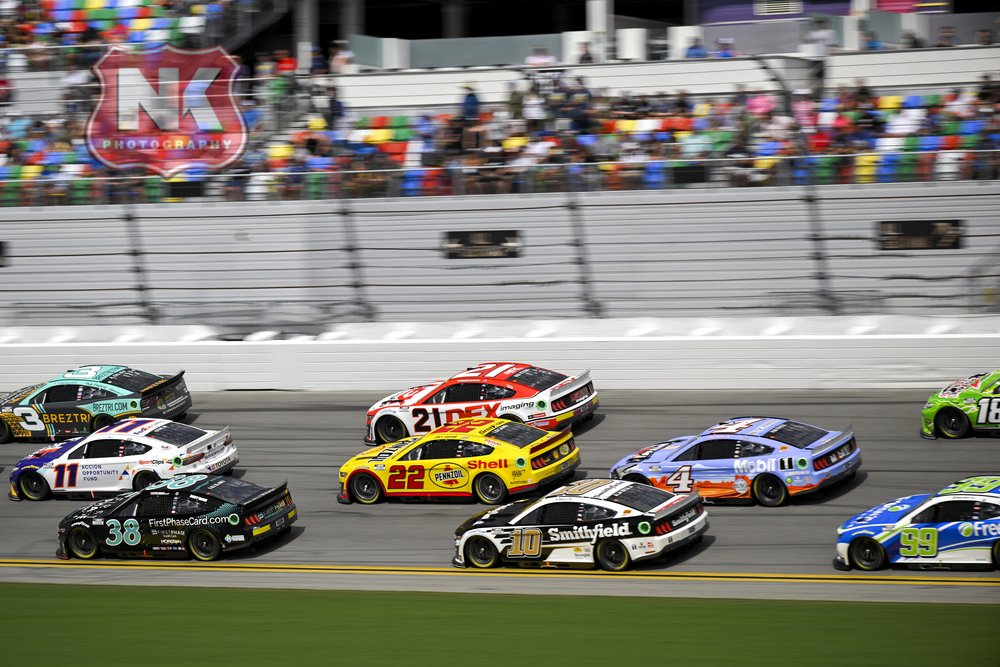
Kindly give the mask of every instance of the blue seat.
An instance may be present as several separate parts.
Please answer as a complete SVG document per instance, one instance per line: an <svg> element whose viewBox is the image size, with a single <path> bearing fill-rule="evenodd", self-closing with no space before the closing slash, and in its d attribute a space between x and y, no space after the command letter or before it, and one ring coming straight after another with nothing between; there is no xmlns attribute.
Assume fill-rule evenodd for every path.
<svg viewBox="0 0 1000 667"><path fill-rule="evenodd" d="M983 120L965 120L960 123L959 134L966 135L973 135L982 133L984 126Z"/></svg>
<svg viewBox="0 0 1000 667"><path fill-rule="evenodd" d="M896 173L901 157L897 154L884 154L876 172L878 181L883 183L896 181Z"/></svg>
<svg viewBox="0 0 1000 667"><path fill-rule="evenodd" d="M650 161L646 166L643 176L643 182L646 188L651 189L661 189L665 187L666 183L665 164L660 161Z"/></svg>
<svg viewBox="0 0 1000 667"><path fill-rule="evenodd" d="M939 150L943 140L942 137L935 135L931 135L927 136L920 136L918 144L918 150L923 151L934 151Z"/></svg>
<svg viewBox="0 0 1000 667"><path fill-rule="evenodd" d="M632 140L639 142L647 142L651 140L651 133L637 133L632 135Z"/></svg>
<svg viewBox="0 0 1000 667"><path fill-rule="evenodd" d="M420 169L412 169L404 171L401 186L401 194L404 196L418 196L422 194L422 186L424 175L424 170Z"/></svg>
<svg viewBox="0 0 1000 667"><path fill-rule="evenodd" d="M659 131L654 133L654 140L662 142L669 142L671 139L671 133L664 131Z"/></svg>
<svg viewBox="0 0 1000 667"><path fill-rule="evenodd" d="M765 157L777 155L781 147L780 142L771 141L762 143L758 146L756 154L761 157Z"/></svg>
<svg viewBox="0 0 1000 667"><path fill-rule="evenodd" d="M134 31L129 34L128 41L131 43L141 43L145 41L145 31Z"/></svg>
<svg viewBox="0 0 1000 667"><path fill-rule="evenodd" d="M586 146L590 146L596 144L598 140L596 136L588 134L577 136L577 140L580 145Z"/></svg>
<svg viewBox="0 0 1000 667"><path fill-rule="evenodd" d="M699 132L707 130L709 125L709 121L707 117L700 117L695 119L692 127L694 131Z"/></svg>
<svg viewBox="0 0 1000 667"><path fill-rule="evenodd" d="M124 21L131 20L137 18L139 10L139 7L123 7L118 10L117 13L119 20Z"/></svg>
<svg viewBox="0 0 1000 667"><path fill-rule="evenodd" d="M825 98L821 101L820 108L820 112L832 112L837 110L838 104L838 100L835 98Z"/></svg>
<svg viewBox="0 0 1000 667"><path fill-rule="evenodd" d="M923 100L922 96L918 95L910 95L905 97L903 104L903 108L910 109L921 108L923 105Z"/></svg>

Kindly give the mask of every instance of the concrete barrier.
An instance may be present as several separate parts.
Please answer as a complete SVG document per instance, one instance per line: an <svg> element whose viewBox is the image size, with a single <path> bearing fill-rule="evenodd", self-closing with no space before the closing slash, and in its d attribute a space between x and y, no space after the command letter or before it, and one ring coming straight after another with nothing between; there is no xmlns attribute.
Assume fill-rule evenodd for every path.
<svg viewBox="0 0 1000 667"><path fill-rule="evenodd" d="M451 375L464 368L487 360L522 360L569 373L590 369L599 389L715 389L722 390L934 388L970 372L998 367L1000 344L1000 316L940 318L900 317L724 318L519 321L369 324L341 325L322 334L283 339L262 331L239 341L207 340L205 330L187 331L187 341L167 342L154 329L145 339L140 329L131 329L132 339L111 328L103 329L108 342L96 342L93 334L74 336L71 329L9 332L0 329L0 340L32 340L0 344L0 389L10 389L40 381L86 363L122 363L158 373L186 369L189 387L195 391L251 389L385 391Z"/></svg>

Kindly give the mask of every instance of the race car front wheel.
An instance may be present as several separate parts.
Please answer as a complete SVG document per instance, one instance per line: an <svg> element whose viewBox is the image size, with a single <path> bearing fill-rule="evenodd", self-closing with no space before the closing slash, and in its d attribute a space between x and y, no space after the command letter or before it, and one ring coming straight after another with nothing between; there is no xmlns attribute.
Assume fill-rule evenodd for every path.
<svg viewBox="0 0 1000 667"><path fill-rule="evenodd" d="M91 432L95 432L114 423L114 418L108 415L97 415L92 420Z"/></svg>
<svg viewBox="0 0 1000 667"><path fill-rule="evenodd" d="M499 554L496 548L490 540L484 537L478 536L474 536L469 539L465 546L465 558L467 562L476 567L485 569L495 567L499 562Z"/></svg>
<svg viewBox="0 0 1000 667"><path fill-rule="evenodd" d="M99 550L98 543L91 531L87 528L78 526L72 529L67 539L67 546L71 554L78 558L86 560L95 558L98 554Z"/></svg>
<svg viewBox="0 0 1000 667"><path fill-rule="evenodd" d="M0 419L0 444L4 444L12 441L13 437L12 432L8 424L4 420Z"/></svg>
<svg viewBox="0 0 1000 667"><path fill-rule="evenodd" d="M39 473L31 471L24 474L20 477L19 484L22 496L29 500L38 501L46 499L50 494L50 487L46 480Z"/></svg>
<svg viewBox="0 0 1000 667"><path fill-rule="evenodd" d="M765 474L763 475L758 475L754 480L752 487L752 493L754 498L760 505L770 507L776 507L784 504L788 499L789 495L786 487L781 480L772 475Z"/></svg>
<svg viewBox="0 0 1000 667"><path fill-rule="evenodd" d="M602 569L609 571L621 571L627 569L631 561L629 554L625 546L621 541L613 539L606 539L597 543L594 552L594 558L597 565Z"/></svg>
<svg viewBox="0 0 1000 667"><path fill-rule="evenodd" d="M382 496L382 490L380 485L374 477L366 473L360 473L351 478L350 485L350 489L351 495L355 501L364 504L373 504L378 502Z"/></svg>
<svg viewBox="0 0 1000 667"><path fill-rule="evenodd" d="M375 426L376 441L383 443L394 442L403 438L408 435L406 427L398 418L390 416L386 416L379 419Z"/></svg>
<svg viewBox="0 0 1000 667"><path fill-rule="evenodd" d="M500 504L507 498L508 492L507 488L501 479L492 473L483 473L475 479L474 486L475 495L479 501L485 504L492 505Z"/></svg>
<svg viewBox="0 0 1000 667"><path fill-rule="evenodd" d="M852 542L849 548L849 563L861 570L869 571L878 570L885 566L887 558L885 551L881 545L872 538L864 537L856 539Z"/></svg>
<svg viewBox="0 0 1000 667"><path fill-rule="evenodd" d="M992 550L992 559L994 566L998 569L1000 569L1000 540L994 543Z"/></svg>
<svg viewBox="0 0 1000 667"><path fill-rule="evenodd" d="M193 531L188 540L188 547L191 554L194 558L200 561L212 561L218 558L221 553L221 544L215 534L204 528L198 528Z"/></svg>
<svg viewBox="0 0 1000 667"><path fill-rule="evenodd" d="M133 477L133 490L139 491L156 482L159 481L159 477L151 471L141 471Z"/></svg>
<svg viewBox="0 0 1000 667"><path fill-rule="evenodd" d="M949 439L958 439L966 437L971 430L971 426L967 417L961 411L953 409L945 409L938 412L935 418L935 425L938 432L941 437Z"/></svg>

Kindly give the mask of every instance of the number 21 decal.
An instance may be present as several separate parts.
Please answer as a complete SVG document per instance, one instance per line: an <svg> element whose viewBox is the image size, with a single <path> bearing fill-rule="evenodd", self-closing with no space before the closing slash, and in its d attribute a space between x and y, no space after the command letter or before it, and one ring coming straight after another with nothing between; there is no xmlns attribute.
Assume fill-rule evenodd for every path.
<svg viewBox="0 0 1000 667"><path fill-rule="evenodd" d="M979 411L978 409L977 424L1000 424L1000 398L983 398L978 401Z"/></svg>

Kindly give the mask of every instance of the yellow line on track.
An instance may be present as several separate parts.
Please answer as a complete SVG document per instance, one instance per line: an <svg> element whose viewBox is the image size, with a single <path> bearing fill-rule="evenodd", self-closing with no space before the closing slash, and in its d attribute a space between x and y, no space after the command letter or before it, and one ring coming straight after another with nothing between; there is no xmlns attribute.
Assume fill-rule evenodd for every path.
<svg viewBox="0 0 1000 667"><path fill-rule="evenodd" d="M325 565L281 563L254 563L227 561L216 563L198 563L171 561L68 561L33 559L0 559L0 568L24 568L144 570L294 574L429 576L543 577L556 578L583 578L612 580L665 581L698 581L764 583L919 585L926 586L1000 587L1000 577L968 577L913 575L754 573L722 572L646 571L611 573L599 571L516 569L483 571L438 567L397 566Z"/></svg>

